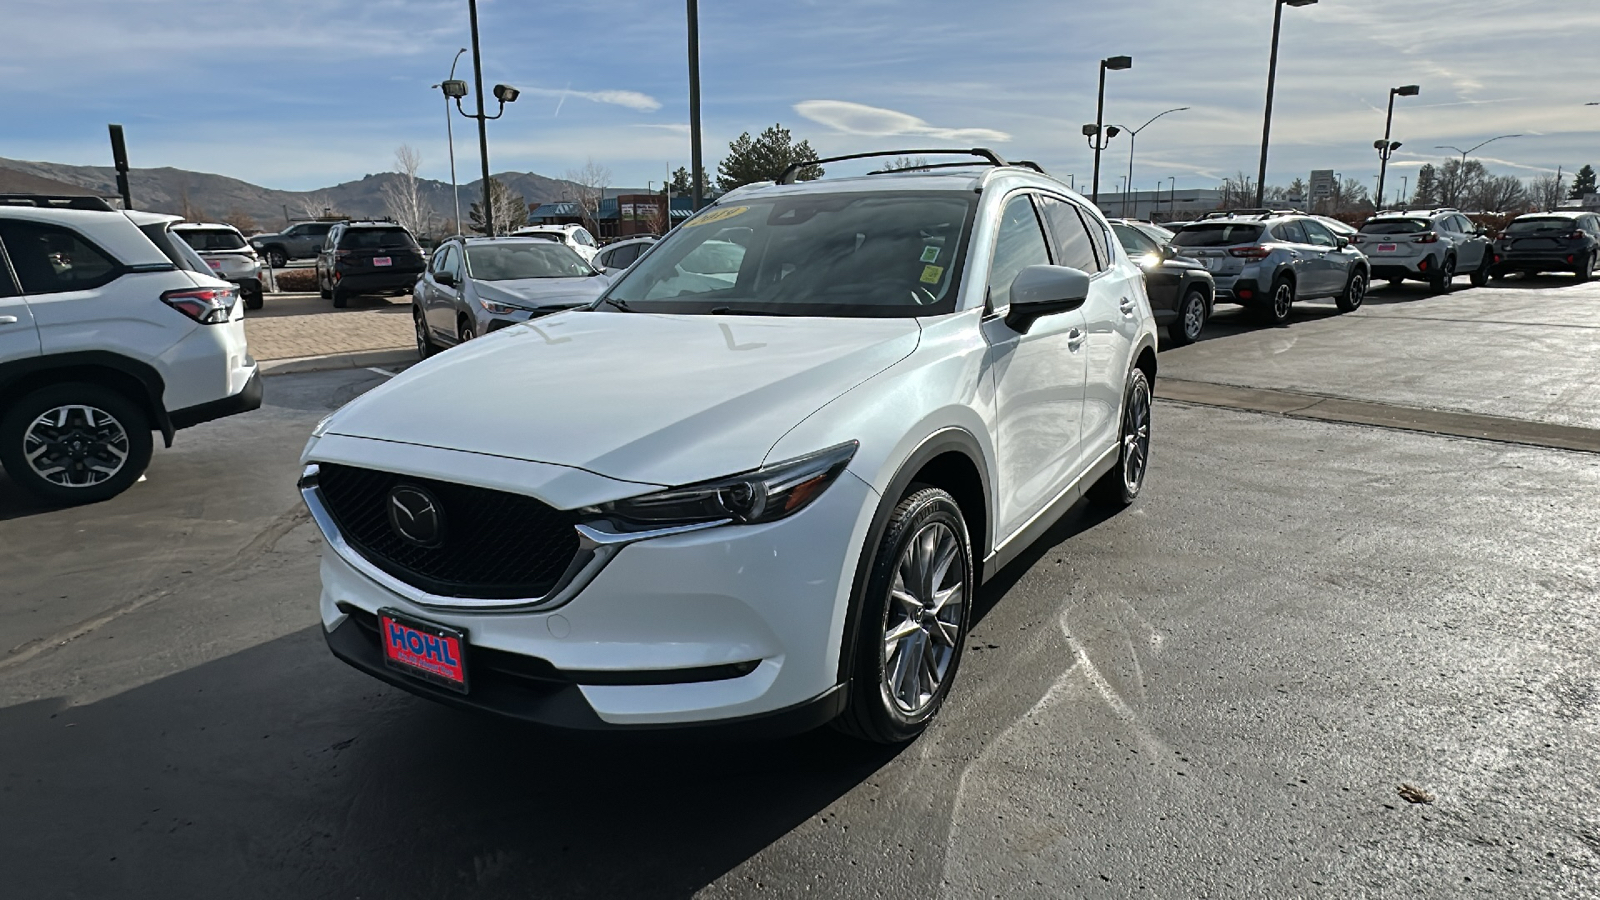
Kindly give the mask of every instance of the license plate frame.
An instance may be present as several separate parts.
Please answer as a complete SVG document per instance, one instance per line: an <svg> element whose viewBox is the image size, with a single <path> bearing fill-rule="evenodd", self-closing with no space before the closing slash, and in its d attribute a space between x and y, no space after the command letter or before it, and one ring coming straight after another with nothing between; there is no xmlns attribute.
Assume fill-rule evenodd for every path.
<svg viewBox="0 0 1600 900"><path fill-rule="evenodd" d="M467 630L448 627L414 617L394 609L384 608L377 612L379 635L380 653L387 668L432 685L463 694L469 693L467 661L468 635ZM429 659L433 649L439 650L437 659ZM408 635L415 635L420 639L413 645ZM406 646L397 646L394 637L399 637ZM429 637L437 641L438 645L429 645ZM399 632L391 631L397 625Z"/></svg>
<svg viewBox="0 0 1600 900"><path fill-rule="evenodd" d="M1391 243L1381 243L1377 245L1375 252L1382 253L1393 253L1398 251L1398 245Z"/></svg>
<svg viewBox="0 0 1600 900"><path fill-rule="evenodd" d="M375 257L372 262L375 267L393 266L392 257Z"/></svg>

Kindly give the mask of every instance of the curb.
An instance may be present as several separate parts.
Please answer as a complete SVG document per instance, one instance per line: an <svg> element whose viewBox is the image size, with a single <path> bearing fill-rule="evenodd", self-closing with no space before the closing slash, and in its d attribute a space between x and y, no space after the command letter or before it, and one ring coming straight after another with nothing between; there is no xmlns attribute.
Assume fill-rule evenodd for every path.
<svg viewBox="0 0 1600 900"><path fill-rule="evenodd" d="M263 376L294 374L310 372L359 368L417 362L417 354L414 348L379 350L258 361L258 369Z"/></svg>

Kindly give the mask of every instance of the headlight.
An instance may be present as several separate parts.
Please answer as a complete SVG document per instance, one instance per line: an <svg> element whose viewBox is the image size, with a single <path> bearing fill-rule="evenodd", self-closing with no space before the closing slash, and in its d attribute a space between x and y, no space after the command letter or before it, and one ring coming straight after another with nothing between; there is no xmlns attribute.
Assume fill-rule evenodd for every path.
<svg viewBox="0 0 1600 900"><path fill-rule="evenodd" d="M725 520L741 524L753 524L775 521L794 514L815 500L842 474L859 446L852 441L807 456L765 467L746 474L622 500L590 509L597 515L651 527L663 525Z"/></svg>
<svg viewBox="0 0 1600 900"><path fill-rule="evenodd" d="M528 311L526 308L514 305L499 303L484 299L480 297L478 301L483 308L491 314L500 315L508 315L520 312Z"/></svg>

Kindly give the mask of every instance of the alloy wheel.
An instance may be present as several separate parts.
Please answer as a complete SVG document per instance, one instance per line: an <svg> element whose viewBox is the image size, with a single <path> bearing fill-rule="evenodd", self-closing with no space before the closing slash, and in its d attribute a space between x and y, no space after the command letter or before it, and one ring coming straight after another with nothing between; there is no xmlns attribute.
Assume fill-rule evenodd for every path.
<svg viewBox="0 0 1600 900"><path fill-rule="evenodd" d="M34 419L24 433L23 442L24 457L34 473L51 484L71 488L88 487L100 484L116 476L125 466L130 450L129 437L121 423L104 410L89 405L63 405L46 411Z"/></svg>
<svg viewBox="0 0 1600 900"><path fill-rule="evenodd" d="M416 345L420 357L424 359L428 357L430 349L430 342L425 321L422 315L417 314L413 316Z"/></svg>
<svg viewBox="0 0 1600 900"><path fill-rule="evenodd" d="M1123 445L1122 450L1123 478L1128 494L1136 494L1140 491L1147 469L1152 419L1149 383L1144 378L1136 378L1131 388L1124 415L1122 434Z"/></svg>
<svg viewBox="0 0 1600 900"><path fill-rule="evenodd" d="M1353 276L1349 287L1348 300L1349 309L1352 311L1360 307L1363 302L1367 288L1367 281L1359 272Z"/></svg>
<svg viewBox="0 0 1600 900"><path fill-rule="evenodd" d="M885 612L881 651L882 693L902 715L913 717L922 713L934 702L956 656L965 616L966 563L956 534L948 524L936 521L926 524L904 545L894 575Z"/></svg>
<svg viewBox="0 0 1600 900"><path fill-rule="evenodd" d="M473 339L475 335L473 327L464 317L458 324L458 343L465 343Z"/></svg>
<svg viewBox="0 0 1600 900"><path fill-rule="evenodd" d="M1197 296L1191 295L1190 301L1185 305L1183 327L1186 338L1192 342L1198 339L1203 329L1205 317L1205 303Z"/></svg>
<svg viewBox="0 0 1600 900"><path fill-rule="evenodd" d="M1290 312L1293 298L1293 289L1289 283L1285 282L1279 285L1273 296L1273 310L1275 318L1280 321L1287 318Z"/></svg>

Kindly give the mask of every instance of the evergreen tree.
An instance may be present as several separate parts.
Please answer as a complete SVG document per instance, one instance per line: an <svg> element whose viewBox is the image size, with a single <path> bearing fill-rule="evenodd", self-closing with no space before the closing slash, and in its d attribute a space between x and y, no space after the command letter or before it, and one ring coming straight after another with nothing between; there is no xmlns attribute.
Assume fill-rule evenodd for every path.
<svg viewBox="0 0 1600 900"><path fill-rule="evenodd" d="M691 174L687 167L681 166L673 172L669 183L670 189L674 196L682 196L690 194L692 190ZM712 187L712 181L703 166L701 172L701 180L706 191Z"/></svg>
<svg viewBox="0 0 1600 900"><path fill-rule="evenodd" d="M777 179L789 165L798 162L814 161L819 157L806 141L794 142L789 130L776 123L753 140L747 131L730 144L729 154L718 166L718 187L725 192L746 184ZM813 180L824 175L822 166L811 165L801 169L796 176L797 180Z"/></svg>
<svg viewBox="0 0 1600 900"><path fill-rule="evenodd" d="M1580 199L1585 196L1596 193L1597 189L1596 173L1592 165L1585 165L1578 171L1567 199Z"/></svg>
<svg viewBox="0 0 1600 900"><path fill-rule="evenodd" d="M1438 189L1436 168L1431 164L1425 164L1418 171L1415 182L1413 196L1407 203L1411 206L1422 208L1430 208L1438 205Z"/></svg>

